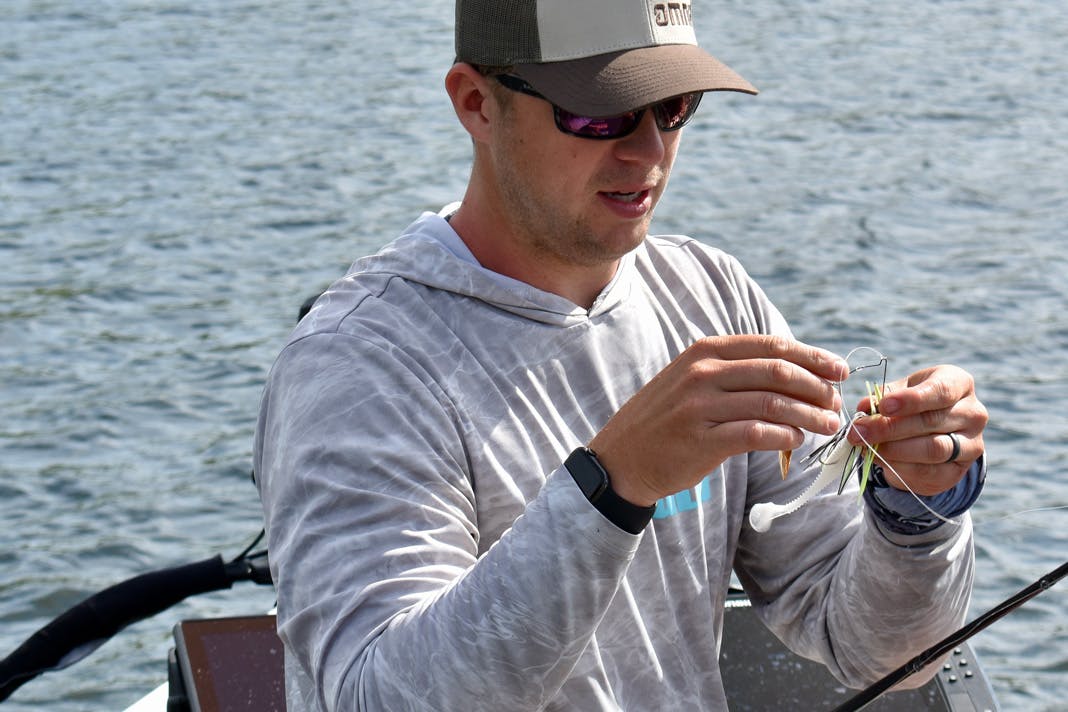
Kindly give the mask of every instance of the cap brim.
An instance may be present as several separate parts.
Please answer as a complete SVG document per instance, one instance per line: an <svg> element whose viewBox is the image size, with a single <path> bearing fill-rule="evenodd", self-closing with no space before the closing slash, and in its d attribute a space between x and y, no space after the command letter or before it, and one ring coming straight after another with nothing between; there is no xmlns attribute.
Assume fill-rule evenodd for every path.
<svg viewBox="0 0 1068 712"><path fill-rule="evenodd" d="M526 81L551 102L573 113L595 117L616 115L678 95L698 91L734 91L752 94L759 93L751 84L727 66L696 45L674 44L627 50L567 61L515 65L514 73Z"/></svg>

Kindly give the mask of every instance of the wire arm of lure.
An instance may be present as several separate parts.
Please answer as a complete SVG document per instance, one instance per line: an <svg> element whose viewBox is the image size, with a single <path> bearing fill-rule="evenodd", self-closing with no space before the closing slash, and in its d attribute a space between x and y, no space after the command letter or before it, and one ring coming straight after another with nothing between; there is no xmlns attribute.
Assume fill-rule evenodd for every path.
<svg viewBox="0 0 1068 712"><path fill-rule="evenodd" d="M857 417L863 415L859 412L850 418L843 405L842 417L847 423L832 437L801 459L802 465L810 465L817 460L821 465L819 475L799 496L783 505L770 502L758 503L750 511L749 522L756 532L766 532L774 520L798 510L835 480L839 479L839 495L844 488L855 466L859 449L848 442L847 435ZM847 361L859 351L872 351L879 359L850 369L850 375L862 370L883 367L883 382L885 386L887 359L883 354L867 347L857 347L846 356ZM841 382L835 384L844 403Z"/></svg>
<svg viewBox="0 0 1068 712"><path fill-rule="evenodd" d="M904 488L928 514L945 523L954 524L952 520L938 513L913 491L904 478L877 451L879 445L869 443L860 432L855 430L854 422L864 414L856 413L850 418L843 405L842 418L846 423L838 432L801 459L801 463L806 466L818 461L821 466L818 476L799 496L783 505L767 502L757 504L751 509L749 520L753 530L766 533L775 519L795 512L823 490L838 476L839 480L838 494L842 493L854 471L858 474L860 494L863 495L876 460L880 463L878 467L893 474ZM877 404L886 391L887 357L870 347L857 347L846 356L847 361L860 351L869 351L877 356L877 360L849 369L849 375L868 369L882 368L882 385L868 385L869 398L872 405L872 414L877 413ZM855 447L847 441L849 430L854 430L863 444ZM841 381L835 385L844 403ZM858 459L862 451L866 453L858 468Z"/></svg>

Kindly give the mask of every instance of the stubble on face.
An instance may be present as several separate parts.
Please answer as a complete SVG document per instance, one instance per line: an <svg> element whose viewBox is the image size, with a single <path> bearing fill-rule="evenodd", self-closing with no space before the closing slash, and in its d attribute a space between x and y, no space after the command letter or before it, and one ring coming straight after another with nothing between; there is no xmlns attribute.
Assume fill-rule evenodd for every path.
<svg viewBox="0 0 1068 712"><path fill-rule="evenodd" d="M614 262L637 246L645 237L651 218L651 211L641 219L624 224L599 225L596 191L640 183L658 185L653 204L666 183L665 169L661 165L652 168L616 167L591 174L588 182L580 175L578 187L568 187L567 165L576 161L574 156L561 155L560 164L555 165L549 160L547 152L532 143L517 127L515 102L509 97L503 103L498 144L493 156L498 191L515 238L532 254L562 264L584 267L602 266ZM562 135L553 137L557 146L566 146L572 139ZM596 146L601 142L593 142L589 148ZM550 124L551 131L558 130Z"/></svg>

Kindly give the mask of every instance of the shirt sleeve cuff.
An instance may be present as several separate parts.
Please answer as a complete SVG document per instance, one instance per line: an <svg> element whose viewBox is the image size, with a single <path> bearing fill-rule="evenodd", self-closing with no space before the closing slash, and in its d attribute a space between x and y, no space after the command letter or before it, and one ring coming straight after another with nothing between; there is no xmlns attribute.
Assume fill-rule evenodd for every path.
<svg viewBox="0 0 1068 712"><path fill-rule="evenodd" d="M928 533L942 525L944 520L960 516L972 506L982 492L986 477L986 453L980 456L954 488L933 496L917 496L909 492L885 486L869 486L865 491L864 496L869 508L883 526L892 533L912 535Z"/></svg>

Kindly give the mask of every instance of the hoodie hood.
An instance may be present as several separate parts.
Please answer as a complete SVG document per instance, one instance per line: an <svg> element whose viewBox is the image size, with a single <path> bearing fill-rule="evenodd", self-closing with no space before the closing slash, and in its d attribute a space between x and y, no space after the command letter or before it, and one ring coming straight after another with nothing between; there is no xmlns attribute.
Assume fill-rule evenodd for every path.
<svg viewBox="0 0 1068 712"><path fill-rule="evenodd" d="M590 319L611 309L627 297L634 267L634 254L630 253L623 258L614 279L602 292L589 310L575 304L565 298L484 268L475 259L445 218L455 206L448 206L438 214L426 212L408 227L402 235L376 253L355 262L344 279L372 282L397 278L428 287L479 300L502 310L536 321L565 327Z"/></svg>

